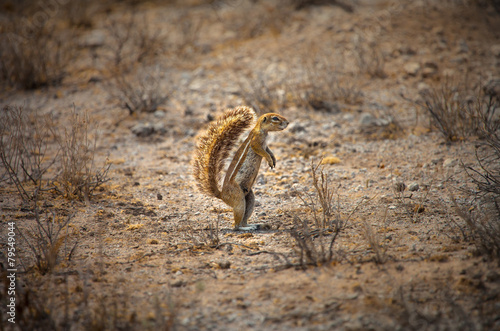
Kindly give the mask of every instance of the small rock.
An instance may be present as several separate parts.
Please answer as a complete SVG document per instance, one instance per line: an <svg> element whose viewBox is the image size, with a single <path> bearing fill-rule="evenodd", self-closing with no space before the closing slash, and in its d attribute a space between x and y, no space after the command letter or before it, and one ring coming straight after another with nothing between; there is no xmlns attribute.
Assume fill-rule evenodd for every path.
<svg viewBox="0 0 500 331"><path fill-rule="evenodd" d="M363 126L367 126L374 125L376 121L376 118L370 113L363 113L359 121L359 124Z"/></svg>
<svg viewBox="0 0 500 331"><path fill-rule="evenodd" d="M455 77L456 73L457 75L456 70L448 68L447 68L442 71L442 76L446 78L450 78Z"/></svg>
<svg viewBox="0 0 500 331"><path fill-rule="evenodd" d="M469 52L469 48L468 45L464 39L462 39L458 42L457 49L458 53L467 53Z"/></svg>
<svg viewBox="0 0 500 331"><path fill-rule="evenodd" d="M494 44L496 45L492 45L490 48L491 51L495 57L500 57L500 44Z"/></svg>
<svg viewBox="0 0 500 331"><path fill-rule="evenodd" d="M186 285L186 282L185 282L181 280L178 280L174 281L174 282L170 284L170 286L175 288L175 287L179 288L177 287L182 287Z"/></svg>
<svg viewBox="0 0 500 331"><path fill-rule="evenodd" d="M104 45L106 41L106 35L103 30L93 30L88 34L80 39L79 43L81 47L85 47L96 48Z"/></svg>
<svg viewBox="0 0 500 331"><path fill-rule="evenodd" d="M326 123L322 125L322 130L323 132L327 132L327 131L331 130L336 127L340 127L336 122L332 121L333 122Z"/></svg>
<svg viewBox="0 0 500 331"><path fill-rule="evenodd" d="M432 34L438 35L440 36L444 35L444 30L442 26L434 26L436 27L432 28L431 33Z"/></svg>
<svg viewBox="0 0 500 331"><path fill-rule="evenodd" d="M154 113L154 116L157 118L162 118L166 116L164 115L166 115L164 111L160 110L156 110Z"/></svg>
<svg viewBox="0 0 500 331"><path fill-rule="evenodd" d="M408 190L413 192L415 191L418 191L419 189L419 184L415 182L414 182L410 184L409 183Z"/></svg>
<svg viewBox="0 0 500 331"><path fill-rule="evenodd" d="M137 124L131 128L132 133L139 137L145 137L149 136L153 134L155 130L153 125L150 123L139 123Z"/></svg>
<svg viewBox="0 0 500 331"><path fill-rule="evenodd" d="M306 129L301 123L297 122L292 122L288 127L288 131L292 132L293 133L304 132L308 131Z"/></svg>
<svg viewBox="0 0 500 331"><path fill-rule="evenodd" d="M217 263L220 268L223 269L229 269L231 265L230 261L224 260L222 260Z"/></svg>
<svg viewBox="0 0 500 331"><path fill-rule="evenodd" d="M416 76L420 70L421 68L420 64L415 62L411 62L404 65L404 69L407 75L408 74L410 76Z"/></svg>
<svg viewBox="0 0 500 331"><path fill-rule="evenodd" d="M349 122L353 121L354 117L351 113L345 113L342 118L344 121Z"/></svg>
<svg viewBox="0 0 500 331"><path fill-rule="evenodd" d="M486 280L489 282L495 282L499 280L500 280L500 274L493 270L491 270L486 273Z"/></svg>
<svg viewBox="0 0 500 331"><path fill-rule="evenodd" d="M420 95L424 95L430 92L431 90L431 88L427 83L423 82L419 82L417 86L417 89Z"/></svg>
<svg viewBox="0 0 500 331"><path fill-rule="evenodd" d="M162 122L158 122L153 125L153 132L155 133L164 134L168 131L167 130L164 123Z"/></svg>
<svg viewBox="0 0 500 331"><path fill-rule="evenodd" d="M451 159L451 158L449 159L445 159L443 162L443 167L453 167L457 165L458 161L455 159Z"/></svg>
<svg viewBox="0 0 500 331"><path fill-rule="evenodd" d="M438 65L434 62L426 62L422 71L422 76L425 78L433 76L437 73L438 69Z"/></svg>

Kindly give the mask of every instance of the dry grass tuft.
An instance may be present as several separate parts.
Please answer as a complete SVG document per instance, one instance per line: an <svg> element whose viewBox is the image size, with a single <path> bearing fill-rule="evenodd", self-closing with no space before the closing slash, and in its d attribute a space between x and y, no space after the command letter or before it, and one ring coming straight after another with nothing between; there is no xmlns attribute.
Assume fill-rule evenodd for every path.
<svg viewBox="0 0 500 331"><path fill-rule="evenodd" d="M3 166L3 171L1 175L1 180L14 184L20 196L25 203L32 200L36 191L47 190L47 181L43 181L43 177L56 160L56 157L51 158L47 158L48 140L50 133L49 127L53 124L50 117L39 116L36 111L19 106L5 106L0 114L0 159Z"/></svg>
<svg viewBox="0 0 500 331"><path fill-rule="evenodd" d="M369 223L365 221L361 225L361 233L362 237L366 240L371 249L374 254L374 259L375 263L379 264L383 264L388 260L387 251L388 247L384 245L379 235L375 232L373 228Z"/></svg>
<svg viewBox="0 0 500 331"><path fill-rule="evenodd" d="M118 73L110 79L109 94L119 101L120 105L128 110L130 114L145 112L154 112L161 105L169 99L172 92L162 88L161 83L162 78L161 70L158 66L144 68L134 74L124 75Z"/></svg>
<svg viewBox="0 0 500 331"><path fill-rule="evenodd" d="M355 105L363 103L363 93L354 82L355 80L349 78L336 67L334 54L329 49L325 50L316 50L316 56L312 59L304 55L305 59L304 73L305 77L301 79L301 83L295 87L296 91L295 96L298 104L314 110L325 110L328 112L338 112L335 102L339 101L348 104Z"/></svg>
<svg viewBox="0 0 500 331"><path fill-rule="evenodd" d="M109 94L113 99L117 100L122 107L128 110L130 114L144 112L153 112L170 97L172 89L160 84L165 77L162 73L163 69L156 63L156 57L165 52L165 46L159 30L153 30L145 20L133 14L123 17L110 19L106 27L110 41L99 54L104 60L105 66L102 70L104 75L110 77L106 86ZM136 66L140 63L141 67Z"/></svg>
<svg viewBox="0 0 500 331"><path fill-rule="evenodd" d="M32 26L34 18L29 18L23 21L19 18L14 18L10 23L6 25L3 32L0 36L0 79L4 81L9 85L15 87L20 87L26 89L34 89L49 85L58 85L66 75L68 66L74 55L75 46L71 44L74 37L72 31L56 32L55 24L48 24L48 22L39 27Z"/></svg>
<svg viewBox="0 0 500 331"><path fill-rule="evenodd" d="M490 127L489 129L483 129L481 135L486 138L479 145L476 151L477 166L463 166L477 188L476 192L471 192L470 196L474 198L469 205L460 205L453 199L454 204L458 214L465 223L465 229L460 228L466 239L471 239L477 247L479 253L498 259L500 262L500 137L498 129Z"/></svg>
<svg viewBox="0 0 500 331"><path fill-rule="evenodd" d="M23 229L18 229L19 233L26 243L32 255L36 269L42 274L51 273L61 260L61 248L64 247L64 251L63 256L69 260L77 246L78 241L73 239L76 237L74 232L69 230L69 224L73 216L72 214L65 217L58 216L54 211L45 214L45 216L40 215L40 211L37 203L35 203L34 211L35 217L35 225L29 225Z"/></svg>
<svg viewBox="0 0 500 331"><path fill-rule="evenodd" d="M447 140L452 141L462 140L473 135L480 135L484 132L494 132L500 128L500 122L499 101L494 95L486 95L480 86L474 92L467 88L469 82L465 78L465 82L456 84L450 79L446 79L439 88L427 90L422 93L423 103L419 105L427 111L433 125L444 135Z"/></svg>
<svg viewBox="0 0 500 331"><path fill-rule="evenodd" d="M55 186L57 191L68 199L75 199L84 200L88 203L96 189L107 181L110 164L106 163L99 166L95 161L95 154L97 146L98 135L97 128L91 121L87 111L82 114L73 109L70 120L70 127L62 129L61 132L54 131L60 150L60 162L61 170L55 181Z"/></svg>
<svg viewBox="0 0 500 331"><path fill-rule="evenodd" d="M14 184L20 196L25 203L32 201L36 195L44 191L54 190L69 199L90 200L95 190L107 181L110 164L96 165L95 156L98 136L97 128L93 126L87 113L80 115L74 109L71 116L69 128L58 129L52 119L47 116L39 116L35 111L16 106L6 106L0 115L2 120L0 127L1 138L0 145L0 159L4 168L1 179L10 183ZM55 164L61 168L60 173L54 178L45 178L49 169ZM50 144L49 138L54 139L58 143L54 146Z"/></svg>
<svg viewBox="0 0 500 331"><path fill-rule="evenodd" d="M309 265L313 265L317 266L343 258L340 250L335 251L334 248L335 243L341 233L347 225L349 221L360 205L357 206L346 216L341 213L339 202L340 197L337 189L332 189L331 184L327 174L322 169L318 171L321 165L321 160L316 166L312 160L311 165L311 173L313 185L315 189L315 195L307 192L297 194L309 211L309 216L312 216L312 221L305 218L306 216L293 215L294 226L290 232L291 237L293 238L296 246L295 252L299 259L299 265L303 267ZM334 200L336 194L338 200Z"/></svg>

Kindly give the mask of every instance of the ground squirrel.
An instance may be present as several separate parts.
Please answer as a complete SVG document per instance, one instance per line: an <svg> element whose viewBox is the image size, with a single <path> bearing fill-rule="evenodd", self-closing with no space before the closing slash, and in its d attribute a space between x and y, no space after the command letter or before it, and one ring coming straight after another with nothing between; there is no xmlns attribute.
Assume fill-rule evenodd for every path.
<svg viewBox="0 0 500 331"><path fill-rule="evenodd" d="M268 147L266 141L269 131L280 131L286 128L288 124L287 119L280 115L273 113L264 114L258 118L255 126L235 154L226 173L221 191L219 185L225 161L240 135L252 124L255 118L255 112L250 108L242 106L227 111L215 122L211 123L206 133L199 138L193 164L193 174L201 191L207 194L220 199L233 208L235 230L253 230L258 229L260 225L247 226L247 222L251 215L255 204L255 199L252 188L258 173L262 159L265 158L272 169L276 166L276 158Z"/></svg>

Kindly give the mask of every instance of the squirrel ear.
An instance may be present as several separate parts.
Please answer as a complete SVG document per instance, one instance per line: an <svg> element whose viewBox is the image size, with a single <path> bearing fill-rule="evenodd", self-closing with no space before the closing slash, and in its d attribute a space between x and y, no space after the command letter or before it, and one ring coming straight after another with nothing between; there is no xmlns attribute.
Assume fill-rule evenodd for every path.
<svg viewBox="0 0 500 331"><path fill-rule="evenodd" d="M263 123L265 123L267 121L267 117L264 117L263 119Z"/></svg>

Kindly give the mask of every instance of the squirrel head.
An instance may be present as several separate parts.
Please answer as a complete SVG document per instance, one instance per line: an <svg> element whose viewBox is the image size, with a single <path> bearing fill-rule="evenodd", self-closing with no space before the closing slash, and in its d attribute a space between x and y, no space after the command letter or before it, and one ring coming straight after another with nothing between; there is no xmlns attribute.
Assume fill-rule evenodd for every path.
<svg viewBox="0 0 500 331"><path fill-rule="evenodd" d="M288 120L284 117L278 114L274 113L268 113L263 115L259 118L257 122L257 126L260 126L260 129L266 131L266 132L273 131L280 131L286 128L289 124Z"/></svg>

